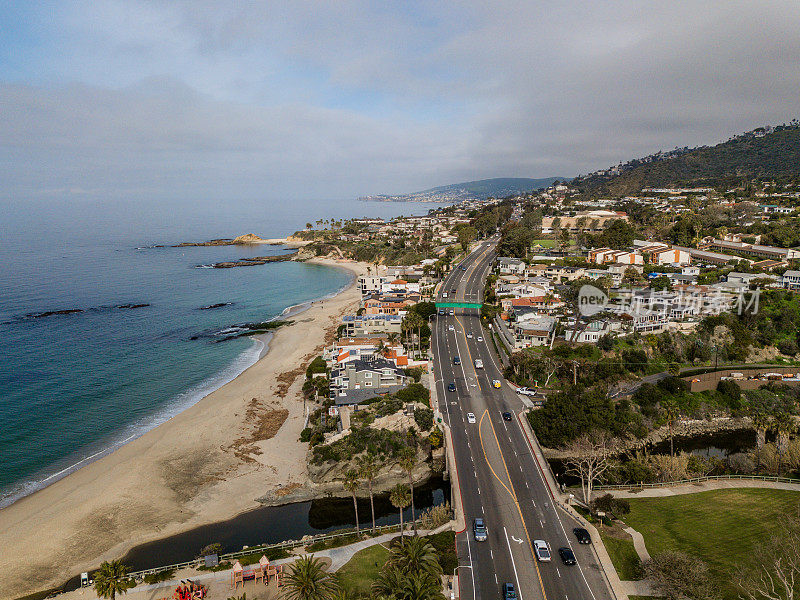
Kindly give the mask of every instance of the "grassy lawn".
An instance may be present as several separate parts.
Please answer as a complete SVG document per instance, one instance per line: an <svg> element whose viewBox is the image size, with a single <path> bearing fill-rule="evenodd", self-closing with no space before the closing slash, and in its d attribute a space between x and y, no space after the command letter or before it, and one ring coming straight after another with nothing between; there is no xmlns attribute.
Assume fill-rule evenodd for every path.
<svg viewBox="0 0 800 600"><path fill-rule="evenodd" d="M537 245L537 244L545 248L554 248L555 246L555 241L551 239L540 239L536 240L533 240L532 245Z"/></svg>
<svg viewBox="0 0 800 600"><path fill-rule="evenodd" d="M601 532L601 537L604 545L621 580L626 581L641 579L640 567L641 563L634 547L633 542L629 539L621 539L613 537Z"/></svg>
<svg viewBox="0 0 800 600"><path fill-rule="evenodd" d="M748 565L752 560L751 556L758 546L770 536L779 533L779 521L782 516L796 514L800 503L800 494L792 491L746 488L713 491L662 498L630 499L631 512L624 517L625 522L643 534L649 553L654 555L665 550L679 550L699 557L706 561L721 587L725 598L735 599L738 595L730 582L738 567Z"/></svg>
<svg viewBox="0 0 800 600"><path fill-rule="evenodd" d="M355 595L367 595L371 593L370 587L373 581L378 575L390 553L382 546L378 544L359 551L337 572L343 587Z"/></svg>

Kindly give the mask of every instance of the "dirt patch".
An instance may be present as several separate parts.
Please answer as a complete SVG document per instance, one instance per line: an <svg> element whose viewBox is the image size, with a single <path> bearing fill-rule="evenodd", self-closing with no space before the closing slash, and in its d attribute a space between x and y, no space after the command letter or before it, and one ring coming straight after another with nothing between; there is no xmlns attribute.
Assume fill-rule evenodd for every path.
<svg viewBox="0 0 800 600"><path fill-rule="evenodd" d="M180 502L186 502L194 498L202 487L210 483L222 480L222 476L225 470L219 462L204 452L197 452L189 455L178 456L162 461L160 465L161 476L165 484L175 495Z"/></svg>
<svg viewBox="0 0 800 600"><path fill-rule="evenodd" d="M233 452L236 457L245 462L253 463L257 461L252 457L262 454L261 449L254 444L258 442L268 440L275 436L289 416L289 411L278 404L266 404L257 398L252 398L248 405L245 415L247 422L251 424L251 428L248 434L235 440L227 449Z"/></svg>

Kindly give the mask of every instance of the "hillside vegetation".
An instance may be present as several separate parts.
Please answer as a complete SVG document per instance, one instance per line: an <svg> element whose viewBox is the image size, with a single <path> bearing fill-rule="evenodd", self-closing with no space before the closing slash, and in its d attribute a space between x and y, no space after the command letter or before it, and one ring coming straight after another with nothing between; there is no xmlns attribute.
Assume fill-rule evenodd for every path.
<svg viewBox="0 0 800 600"><path fill-rule="evenodd" d="M738 182L746 178L761 178L792 179L800 176L800 128L793 126L777 127L772 133L761 137L750 135L739 136L723 143L710 147L700 147L671 158L635 164L639 161L632 161L629 168L617 176L593 175L584 179L577 179L572 183L582 191L590 195L610 195L618 197L638 192L643 188L673 186L677 184L692 185L714 185Z"/></svg>

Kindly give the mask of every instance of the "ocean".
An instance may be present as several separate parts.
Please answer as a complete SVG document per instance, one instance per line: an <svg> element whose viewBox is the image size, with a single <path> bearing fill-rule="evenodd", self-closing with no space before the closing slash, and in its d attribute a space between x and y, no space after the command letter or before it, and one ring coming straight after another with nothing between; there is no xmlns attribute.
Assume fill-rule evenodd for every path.
<svg viewBox="0 0 800 600"><path fill-rule="evenodd" d="M252 365L264 348L263 342L247 338L225 340L225 332L239 324L269 320L344 288L353 276L341 269L287 262L231 269L201 268L209 263L251 256L284 253L287 249L275 246L158 248L154 246L254 233L266 238L283 237L318 219L421 214L436 205L360 202L355 200L310 202L115 202L54 200L17 202L3 206L0 227L0 445L0 508L54 481L149 430L187 408ZM51 311L81 311L45 316Z"/></svg>

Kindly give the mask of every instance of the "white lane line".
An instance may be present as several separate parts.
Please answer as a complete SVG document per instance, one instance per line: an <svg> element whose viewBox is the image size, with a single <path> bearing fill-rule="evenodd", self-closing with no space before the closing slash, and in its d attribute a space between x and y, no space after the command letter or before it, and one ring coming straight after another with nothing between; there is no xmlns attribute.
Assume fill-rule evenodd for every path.
<svg viewBox="0 0 800 600"><path fill-rule="evenodd" d="M556 570L559 577L560 579L561 577L560 571L557 566Z"/></svg>
<svg viewBox="0 0 800 600"><path fill-rule="evenodd" d="M511 556L512 565L516 582L517 593L519 600L522 600L521 588L520 588L518 576L514 558L506 528L504 526L504 531L510 556Z"/></svg>
<svg viewBox="0 0 800 600"><path fill-rule="evenodd" d="M494 575L496 583L496 585L500 585L499 584L498 578L496 572Z"/></svg>

